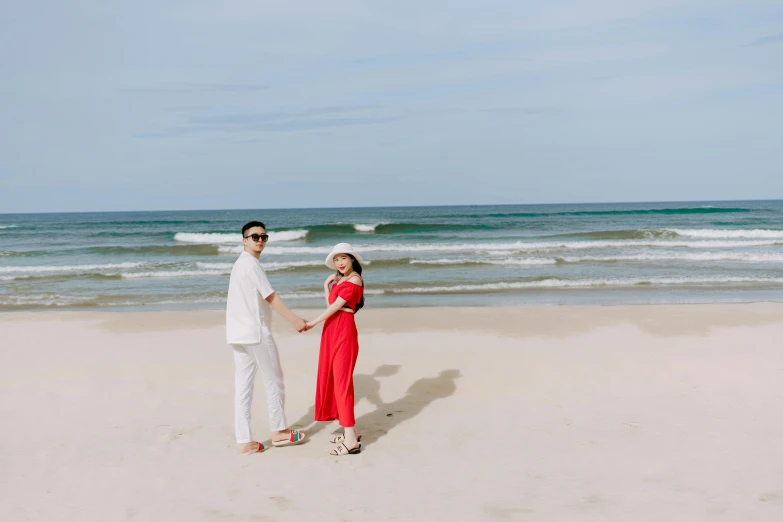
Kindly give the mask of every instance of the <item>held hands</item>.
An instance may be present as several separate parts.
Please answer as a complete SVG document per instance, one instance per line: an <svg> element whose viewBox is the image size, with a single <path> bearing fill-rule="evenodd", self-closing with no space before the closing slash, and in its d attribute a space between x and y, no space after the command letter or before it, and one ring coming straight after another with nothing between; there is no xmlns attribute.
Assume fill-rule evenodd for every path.
<svg viewBox="0 0 783 522"><path fill-rule="evenodd" d="M302 318L298 317L293 324L294 327L298 333L302 333L307 331L315 327L317 323L311 323Z"/></svg>
<svg viewBox="0 0 783 522"><path fill-rule="evenodd" d="M299 317L297 317L292 324L298 333L302 333L302 332L306 331L306 327L307 323L306 322L303 318Z"/></svg>

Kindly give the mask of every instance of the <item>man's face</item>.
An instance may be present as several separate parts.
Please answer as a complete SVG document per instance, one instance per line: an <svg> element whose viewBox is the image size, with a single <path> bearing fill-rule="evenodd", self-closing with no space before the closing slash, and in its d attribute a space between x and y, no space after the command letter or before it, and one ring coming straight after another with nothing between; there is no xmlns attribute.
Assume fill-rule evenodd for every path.
<svg viewBox="0 0 783 522"><path fill-rule="evenodd" d="M259 236L267 234L265 229L261 227L253 227L245 231L243 242L246 248L252 251L260 254L264 249L266 245L266 241ZM250 236L255 236L256 241Z"/></svg>

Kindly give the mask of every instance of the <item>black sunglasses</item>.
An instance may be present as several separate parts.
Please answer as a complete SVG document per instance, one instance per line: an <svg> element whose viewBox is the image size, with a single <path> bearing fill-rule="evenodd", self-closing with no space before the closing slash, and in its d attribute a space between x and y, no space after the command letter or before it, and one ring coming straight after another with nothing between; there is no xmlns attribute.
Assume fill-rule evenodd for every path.
<svg viewBox="0 0 783 522"><path fill-rule="evenodd" d="M264 242L267 242L269 238L268 234L252 234L247 236L242 236L245 238L251 238L253 242L257 242L260 240Z"/></svg>

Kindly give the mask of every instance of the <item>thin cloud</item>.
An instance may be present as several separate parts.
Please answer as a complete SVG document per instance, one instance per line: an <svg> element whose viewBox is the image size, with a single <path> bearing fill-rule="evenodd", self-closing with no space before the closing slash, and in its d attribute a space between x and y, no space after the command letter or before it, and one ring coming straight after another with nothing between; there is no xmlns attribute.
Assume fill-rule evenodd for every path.
<svg viewBox="0 0 783 522"><path fill-rule="evenodd" d="M537 115L551 112L555 109L551 107L543 106L531 106L529 107L502 107L487 109L483 111L490 113L504 115Z"/></svg>
<svg viewBox="0 0 783 522"><path fill-rule="evenodd" d="M296 112L278 112L216 115L192 117L186 120L184 125L163 130L138 134L134 136L143 139L155 139L175 137L194 133L213 132L244 133L310 131L337 127L381 124L399 119L394 117L359 116L329 117L338 114L349 114L353 112L359 112L378 107L370 105L347 105L345 106L328 106L311 108Z"/></svg>
<svg viewBox="0 0 783 522"><path fill-rule="evenodd" d="M271 140L263 139L257 139L249 138L251 139L247 139L233 140L232 143L239 144L250 144L267 143L271 142Z"/></svg>
<svg viewBox="0 0 783 522"><path fill-rule="evenodd" d="M181 82L171 82L158 86L127 88L122 89L123 92L139 94L184 94L205 93L228 92L252 92L266 90L270 88L269 86L260 84L208 84Z"/></svg>
<svg viewBox="0 0 783 522"><path fill-rule="evenodd" d="M233 127L250 126L269 121L277 121L291 118L297 116L296 114L277 112L253 114L237 114L206 116L202 116L189 119L187 123L194 126L219 127Z"/></svg>
<svg viewBox="0 0 783 522"><path fill-rule="evenodd" d="M286 131L298 131L348 126L365 125L373 125L391 122L399 119L392 117L381 117L377 118L341 118L321 120L322 119L302 119L283 122L272 123L264 126L262 130L275 132Z"/></svg>
<svg viewBox="0 0 783 522"><path fill-rule="evenodd" d="M236 127L274 121L290 120L305 117L311 117L324 116L332 114L343 114L353 112L357 112L378 107L371 105L348 105L344 106L330 106L310 108L299 112L279 112L239 114L229 114L209 116L202 116L189 119L187 123L191 125L214 126L223 126Z"/></svg>
<svg viewBox="0 0 783 522"><path fill-rule="evenodd" d="M783 43L783 33L780 34L772 35L760 39L745 45L745 47L749 47L766 45Z"/></svg>
<svg viewBox="0 0 783 522"><path fill-rule="evenodd" d="M134 137L141 139L157 139L177 136L185 133L186 129L176 128L161 131L140 133L134 135Z"/></svg>
<svg viewBox="0 0 783 522"><path fill-rule="evenodd" d="M344 113L378 108L381 106L375 105L348 105L344 106L328 106L311 108L303 111L306 114L316 115Z"/></svg>
<svg viewBox="0 0 783 522"><path fill-rule="evenodd" d="M166 110L174 112L195 112L202 111L211 110L214 108L210 106L200 105L190 105L188 106L179 106L167 107Z"/></svg>

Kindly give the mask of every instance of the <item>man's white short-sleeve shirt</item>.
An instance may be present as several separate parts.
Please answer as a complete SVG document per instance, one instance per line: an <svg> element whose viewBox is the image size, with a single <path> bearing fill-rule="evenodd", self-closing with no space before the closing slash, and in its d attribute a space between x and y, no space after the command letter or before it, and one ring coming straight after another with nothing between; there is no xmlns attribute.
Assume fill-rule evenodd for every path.
<svg viewBox="0 0 783 522"><path fill-rule="evenodd" d="M253 344L260 343L263 337L271 335L272 308L266 300L274 292L258 260L248 252L243 252L233 266L230 278L226 314L226 331L228 344Z"/></svg>

